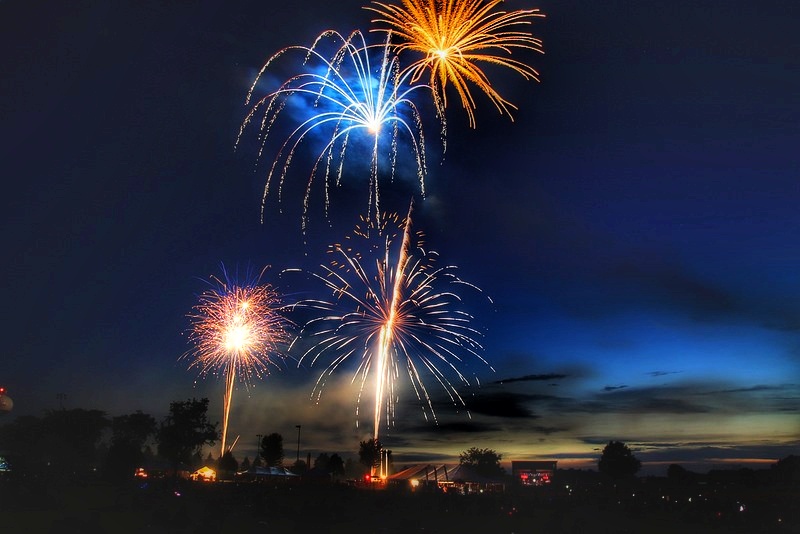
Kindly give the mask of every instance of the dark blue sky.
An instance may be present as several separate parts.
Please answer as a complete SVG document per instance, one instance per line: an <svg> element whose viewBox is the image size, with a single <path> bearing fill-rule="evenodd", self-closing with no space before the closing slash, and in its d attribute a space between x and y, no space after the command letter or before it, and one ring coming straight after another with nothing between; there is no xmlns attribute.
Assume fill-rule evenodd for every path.
<svg viewBox="0 0 800 534"><path fill-rule="evenodd" d="M458 265L461 276L482 288L495 303L474 312L494 374L475 366L484 387L470 392L472 419L443 407L438 427L409 410L384 437L400 461L453 456L475 443L497 449L506 459L557 458L564 465L588 465L608 439L627 441L653 472L672 461L701 466L780 459L800 446L800 246L800 163L800 41L795 32L800 6L790 1L526 2L506 1L506 9L540 8L548 16L531 27L547 54L525 56L541 73L541 84L492 70L493 85L519 108L513 123L479 95L475 131L453 99L448 110L448 149L443 159L434 125L426 129L429 164L426 199L417 198L415 223L445 263ZM250 142L233 151L247 90L265 59L286 45L308 45L323 29L368 30L370 17L360 1L271 3L267 2L0 2L0 173L3 177L2 276L8 308L1 326L5 344L0 376L20 415L60 406L99 408L114 416L140 409L161 417L172 400L208 395L219 410L222 382L196 379L177 358L186 350L187 315L208 278L221 268L273 265L265 278L280 286L280 269L323 264L325 246L348 234L366 208L367 190L354 180L334 197L328 220L315 209L305 236L299 229L301 199L287 195L281 206L269 205L265 224L258 222L264 175ZM231 430L249 444L257 433L282 432L288 441L298 423L306 430L304 449L352 452L369 428L354 428L352 391L334 387L318 407L308 400L317 371L287 367L236 398ZM402 211L418 189L410 180L383 184L387 207ZM295 183L304 184L308 170L296 163ZM281 286L293 299L308 289Z"/></svg>

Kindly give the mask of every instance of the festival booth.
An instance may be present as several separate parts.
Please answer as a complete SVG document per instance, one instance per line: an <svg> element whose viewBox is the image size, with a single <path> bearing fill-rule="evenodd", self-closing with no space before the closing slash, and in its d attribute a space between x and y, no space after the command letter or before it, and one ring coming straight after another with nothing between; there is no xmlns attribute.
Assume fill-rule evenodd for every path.
<svg viewBox="0 0 800 534"><path fill-rule="evenodd" d="M235 476L235 480L249 481L253 482L286 483L295 482L300 479L299 475L293 473L286 468L282 467L262 467L254 467L246 471L237 472Z"/></svg>
<svg viewBox="0 0 800 534"><path fill-rule="evenodd" d="M503 492L505 488L505 481L500 478L491 478L480 475L471 468L462 465L450 466L443 464L436 465L426 464L421 464L408 467L388 477L388 487L411 489L411 491L433 491L452 492L460 494L469 494L491 492Z"/></svg>
<svg viewBox="0 0 800 534"><path fill-rule="evenodd" d="M207 466L203 466L203 467L193 472L190 476L191 480L197 481L208 482L214 482L217 478L217 474L215 470Z"/></svg>

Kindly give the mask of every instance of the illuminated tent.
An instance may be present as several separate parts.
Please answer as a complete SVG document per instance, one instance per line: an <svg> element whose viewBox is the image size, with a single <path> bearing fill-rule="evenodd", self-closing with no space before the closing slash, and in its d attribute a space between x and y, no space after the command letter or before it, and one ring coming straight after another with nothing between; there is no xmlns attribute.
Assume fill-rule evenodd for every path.
<svg viewBox="0 0 800 534"><path fill-rule="evenodd" d="M236 479L263 481L276 481L280 480L285 481L296 479L299 480L299 475L296 474L283 467L255 467L246 471L236 472Z"/></svg>
<svg viewBox="0 0 800 534"><path fill-rule="evenodd" d="M408 467L388 477L389 481L396 482L409 482L415 486L422 482L431 483L440 481L444 482L448 480L447 472L447 468L444 464L438 465L424 464L421 464Z"/></svg>
<svg viewBox="0 0 800 534"><path fill-rule="evenodd" d="M191 479L194 480L205 481L212 482L216 480L216 471L207 466L202 467L191 474Z"/></svg>
<svg viewBox="0 0 800 534"><path fill-rule="evenodd" d="M298 476L287 469L283 467L257 467L252 469L251 469L250 473L257 477L269 476L267 477L296 477Z"/></svg>
<svg viewBox="0 0 800 534"><path fill-rule="evenodd" d="M472 469L463 465L449 466L442 464L437 465L425 464L410 466L389 477L389 483L396 485L409 485L411 489L424 488L437 488L447 491L451 490L463 493L469 493L487 491L503 491L506 482L500 478L490 478L478 474Z"/></svg>

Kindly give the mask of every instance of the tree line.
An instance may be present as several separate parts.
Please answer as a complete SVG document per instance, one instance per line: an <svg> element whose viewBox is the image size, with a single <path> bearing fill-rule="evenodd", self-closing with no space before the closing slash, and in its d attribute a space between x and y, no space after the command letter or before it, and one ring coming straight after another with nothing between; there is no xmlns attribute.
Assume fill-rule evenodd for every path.
<svg viewBox="0 0 800 534"><path fill-rule="evenodd" d="M42 417L21 416L0 428L0 451L10 460L14 471L73 477L99 473L110 479L127 479L148 459L159 458L170 465L175 473L182 466L198 468L203 464L213 464L221 471L231 473L260 466L277 467L284 465L283 437L278 433L267 434L260 440L258 453L252 462L246 457L240 465L229 451L216 461L210 454L204 462L200 454L204 446L213 445L219 438L218 423L211 423L208 418L208 398L170 402L169 413L159 422L152 416L141 411L109 418L102 410L62 409L46 411ZM312 464L299 458L289 467L295 474L304 474L311 470L334 477L356 477L375 472L383 459L392 473L392 455L376 438L359 442L358 464L337 454L320 453ZM611 440L603 450L598 462L599 474L615 480L632 478L640 471L641 463L626 444ZM502 456L492 449L473 447L460 453L459 463L472 468L476 473L489 478L500 478L506 473L501 465ZM676 465L671 465L667 475L674 479L688 479L695 475ZM789 478L797 480L797 456L784 459L791 468L775 470L790 473ZM109 441L102 440L109 432Z"/></svg>
<svg viewBox="0 0 800 534"><path fill-rule="evenodd" d="M209 401L204 398L172 402L167 416L159 422L152 416L141 411L109 418L102 410L72 409L47 410L42 417L21 416L0 428L0 449L9 457L14 471L55 476L81 477L99 473L111 479L130 477L147 457L159 457L176 468L182 464L188 465L204 446L214 444L219 437L218 424L209 422L207 414ZM109 441L102 440L110 430ZM156 445L156 452L150 447L151 442Z"/></svg>
<svg viewBox="0 0 800 534"><path fill-rule="evenodd" d="M152 416L141 411L113 417L100 410L78 409L58 409L46 411L43 416L21 416L0 428L0 450L10 461L13 471L57 477L81 477L101 475L111 480L130 479L135 471L149 460L159 459L170 466L174 473L183 468L197 468L207 463L228 474L261 466L278 467L284 464L283 437L277 433L268 434L260 440L258 453L252 462L246 457L240 464L229 451L215 461L210 454L204 461L201 455L203 447L214 445L220 438L218 423L211 423L208 418L208 398L170 402L169 413L159 422ZM358 464L337 454L320 453L312 464L299 458L290 467L297 474L304 474L311 470L334 477L359 477L379 464L382 447L378 440L367 440L360 443Z"/></svg>

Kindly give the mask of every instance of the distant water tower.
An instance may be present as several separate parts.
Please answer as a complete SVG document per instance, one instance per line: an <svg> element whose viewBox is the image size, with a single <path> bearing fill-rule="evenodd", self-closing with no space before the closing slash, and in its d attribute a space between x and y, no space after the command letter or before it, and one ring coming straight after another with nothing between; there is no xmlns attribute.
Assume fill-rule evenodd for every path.
<svg viewBox="0 0 800 534"><path fill-rule="evenodd" d="M12 410L13 406L13 402L11 398L6 395L5 387L0 387L0 416L4 415L8 413Z"/></svg>

